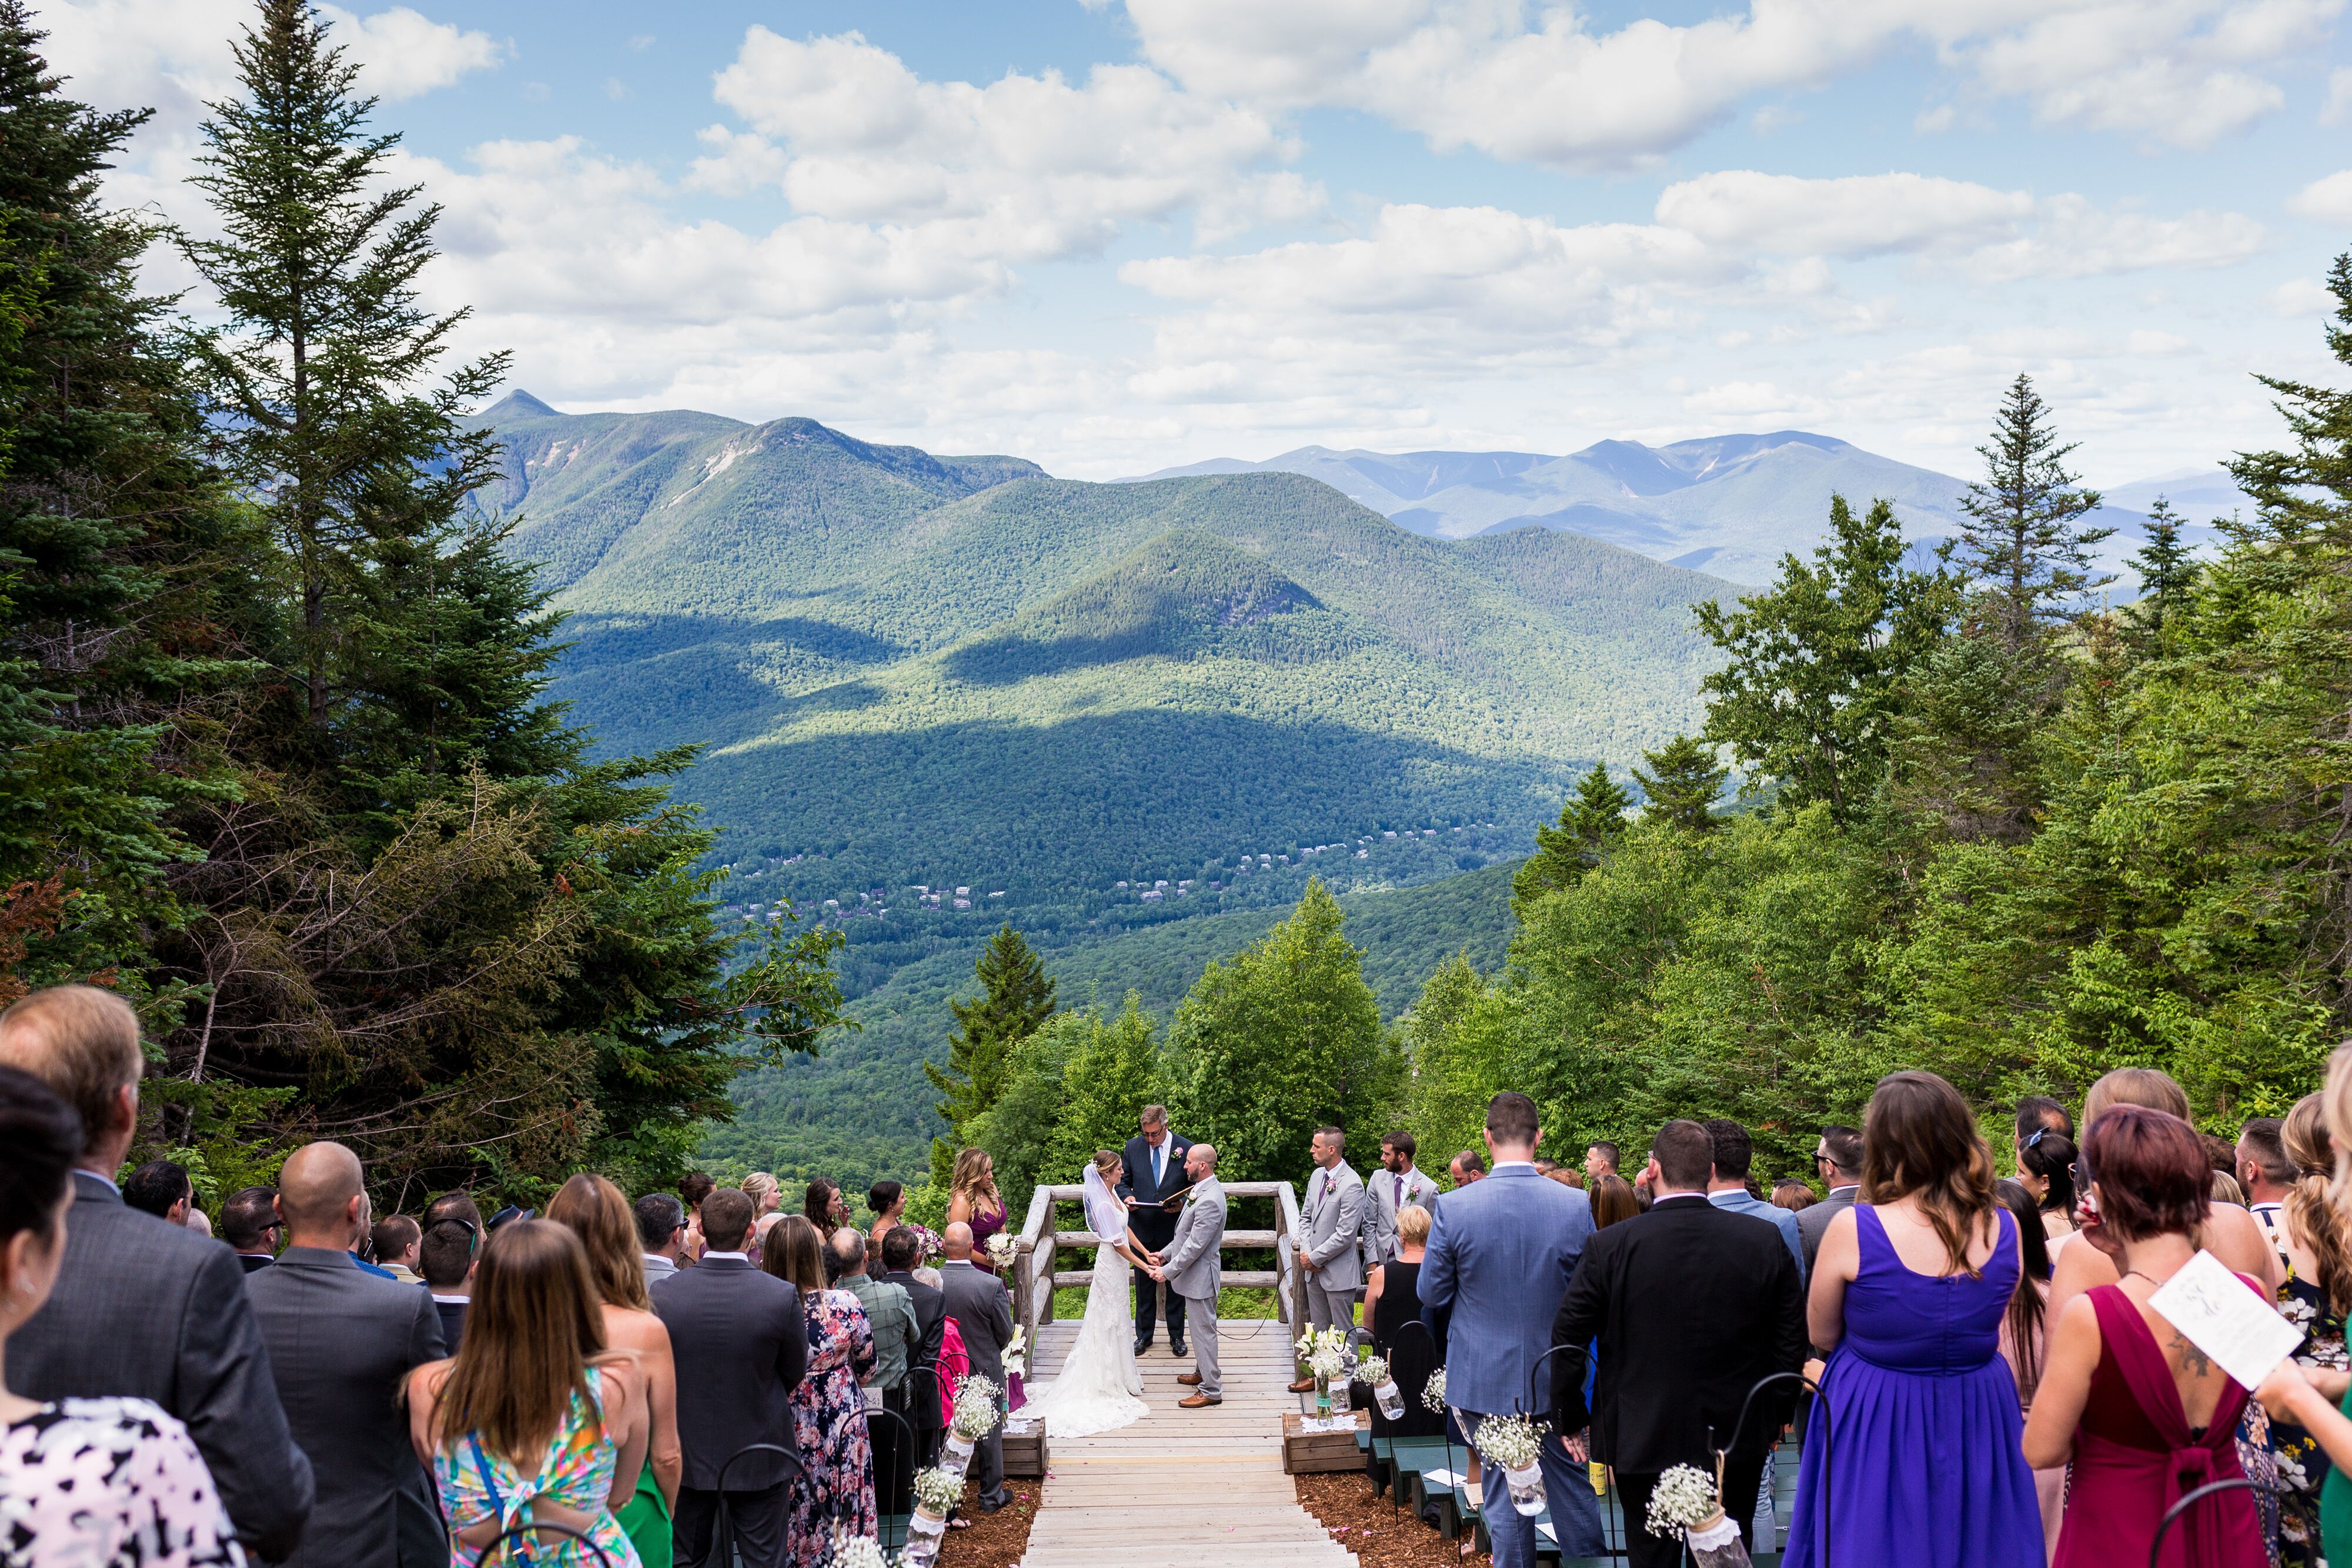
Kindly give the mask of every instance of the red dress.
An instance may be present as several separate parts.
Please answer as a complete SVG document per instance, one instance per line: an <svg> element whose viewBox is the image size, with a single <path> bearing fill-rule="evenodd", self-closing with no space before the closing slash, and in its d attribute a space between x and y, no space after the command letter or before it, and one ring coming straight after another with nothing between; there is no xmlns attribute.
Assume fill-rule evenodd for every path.
<svg viewBox="0 0 2352 1568"><path fill-rule="evenodd" d="M2244 1479L2234 1439L2248 1392L2229 1380L2207 1427L2191 1431L2172 1374L2142 1313L2118 1285L2105 1285L2088 1292L2098 1320L2103 1347L2075 1437L2073 1476L2053 1568L2099 1568L2147 1564L2157 1529L2167 1511L2189 1492L2210 1481ZM2267 1558L2250 1493L2242 1489L2208 1497L2178 1521L2167 1536L2159 1568L2265 1568Z"/></svg>

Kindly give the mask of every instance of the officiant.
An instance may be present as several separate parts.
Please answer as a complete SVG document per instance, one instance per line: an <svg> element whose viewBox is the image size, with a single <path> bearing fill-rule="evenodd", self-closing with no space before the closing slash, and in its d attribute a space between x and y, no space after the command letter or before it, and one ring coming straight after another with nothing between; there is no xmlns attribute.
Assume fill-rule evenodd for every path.
<svg viewBox="0 0 2352 1568"><path fill-rule="evenodd" d="M1140 1134L1128 1142L1124 1153L1125 1178L1116 1190L1128 1207L1134 1239L1154 1252L1160 1252L1171 1242L1177 1211L1165 1206L1168 1199L1186 1188L1185 1160L1192 1141L1171 1133L1164 1106L1154 1104L1144 1107L1139 1115ZM1139 1356L1152 1345L1155 1331L1154 1292L1163 1295L1171 1354L1186 1355L1184 1300L1172 1288L1158 1283L1139 1269L1135 1276L1136 1352Z"/></svg>

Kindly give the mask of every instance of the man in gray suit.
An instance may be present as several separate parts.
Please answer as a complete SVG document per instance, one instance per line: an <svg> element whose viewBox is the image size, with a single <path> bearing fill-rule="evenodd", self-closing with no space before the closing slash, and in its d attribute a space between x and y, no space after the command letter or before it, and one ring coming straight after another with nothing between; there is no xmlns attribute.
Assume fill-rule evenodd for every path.
<svg viewBox="0 0 2352 1568"><path fill-rule="evenodd" d="M1797 1218L1802 1247L1801 1260L1806 1280L1811 1276L1821 1241L1835 1215L1853 1206L1857 1198L1861 1160L1862 1140L1858 1130L1835 1125L1823 1128L1814 1158L1817 1170L1829 1187L1825 1199L1798 1213Z"/></svg>
<svg viewBox="0 0 2352 1568"><path fill-rule="evenodd" d="M291 1439L236 1255L219 1243L126 1207L110 1180L134 1136L143 1060L136 1016L118 995L93 988L70 985L34 993L0 1015L0 1061L43 1081L81 1115L86 1137L58 1277L48 1302L9 1338L6 1369L9 1389L26 1398L132 1396L152 1400L186 1426L211 1473L226 1511L249 1551L272 1561L293 1552L313 1502L311 1463Z"/></svg>
<svg viewBox="0 0 2352 1568"><path fill-rule="evenodd" d="M966 1347L971 1371L983 1374L1002 1386L1005 1381L1002 1356L1013 1333L1009 1295L1003 1281L971 1264L972 1237L969 1224L955 1222L946 1227L941 1239L946 1256L940 1270L948 1315L957 1322ZM1011 1500L1003 1482L1002 1423L979 1444L975 1456L982 1511L994 1512Z"/></svg>
<svg viewBox="0 0 2352 1568"><path fill-rule="evenodd" d="M355 1268L351 1250L365 1229L367 1207L361 1161L343 1145L318 1141L296 1150L282 1168L277 1202L289 1241L275 1265L246 1280L289 1425L317 1477L317 1500L300 1548L286 1562L328 1568L419 1568L447 1562L448 1543L410 1438L402 1394L408 1372L446 1354L439 1317L428 1291Z"/></svg>
<svg viewBox="0 0 2352 1568"><path fill-rule="evenodd" d="M1411 1132L1399 1129L1381 1139L1381 1169L1366 1180L1364 1249L1367 1268L1376 1267L1395 1257L1398 1250L1397 1217L1402 1207L1417 1206L1433 1210L1438 1192L1436 1182L1415 1167L1416 1140Z"/></svg>
<svg viewBox="0 0 2352 1568"><path fill-rule="evenodd" d="M1216 1305L1221 1281L1221 1244L1227 1220L1228 1201L1213 1173L1218 1155L1213 1145L1197 1142L1187 1152L1183 1169L1192 1190L1179 1216L1162 1263L1150 1270L1151 1278L1167 1283L1188 1305L1187 1321L1192 1326L1195 1371L1179 1376L1178 1383L1198 1390L1179 1403L1181 1408L1197 1408L1222 1404Z"/></svg>
<svg viewBox="0 0 2352 1568"><path fill-rule="evenodd" d="M1305 1277L1310 1323L1315 1330L1341 1326L1352 1332L1355 1293L1363 1284L1362 1259L1359 1249L1364 1205L1363 1181L1343 1161L1345 1135L1335 1126L1318 1129L1311 1141L1311 1156L1317 1168L1309 1181L1302 1207L1297 1248ZM1293 1393L1313 1389L1314 1379L1301 1369L1301 1379L1290 1385Z"/></svg>

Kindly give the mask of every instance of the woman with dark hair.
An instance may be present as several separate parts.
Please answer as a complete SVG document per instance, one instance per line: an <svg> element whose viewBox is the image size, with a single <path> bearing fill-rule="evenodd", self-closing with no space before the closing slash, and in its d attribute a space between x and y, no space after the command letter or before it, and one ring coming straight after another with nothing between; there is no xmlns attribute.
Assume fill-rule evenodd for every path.
<svg viewBox="0 0 2352 1568"><path fill-rule="evenodd" d="M2019 1181L2034 1198L2039 1211L2035 1222L2049 1239L2070 1237L2074 1229L2074 1212L2076 1201L2073 1168L2078 1152L2067 1135L2050 1128L2038 1129L2019 1145Z"/></svg>
<svg viewBox="0 0 2352 1568"><path fill-rule="evenodd" d="M412 1434L419 1457L436 1477L456 1560L472 1561L515 1524L551 1525L583 1533L616 1568L641 1563L634 1546L614 1514L635 1494L649 1434L643 1380L628 1354L606 1351L600 1305L584 1249L572 1231L549 1219L520 1219L503 1226L488 1239L478 1268L464 1340L457 1358L417 1367L407 1383ZM569 1537L535 1537L530 1558L545 1568L581 1568L595 1560Z"/></svg>
<svg viewBox="0 0 2352 1568"><path fill-rule="evenodd" d="M2121 1282L2095 1288L2066 1305L2056 1322L2024 1439L2024 1454L2039 1469L2073 1463L2073 1475L2055 1562L2059 1568L2147 1562L2157 1526L2169 1508L2201 1483L2244 1479L2234 1436L2248 1394L2148 1304L2152 1294L2193 1258L2210 1210L2210 1172L2199 1136L2186 1121L2167 1112L2126 1104L2104 1110L2087 1127L2083 1150L2088 1199L2083 1207L2083 1240L2117 1259ZM2208 1497L2183 1515L2168 1539L2166 1563L2173 1568L2264 1568L2267 1558L2256 1510L2244 1490ZM2246 1279L2247 1289L2263 1296L2261 1282Z"/></svg>
<svg viewBox="0 0 2352 1568"><path fill-rule="evenodd" d="M867 1195L868 1210L876 1217L869 1237L869 1243L874 1255L878 1257L884 1237L903 1220L906 1199L904 1185L895 1180L885 1179L873 1184Z"/></svg>
<svg viewBox="0 0 2352 1568"><path fill-rule="evenodd" d="M835 1524L853 1535L876 1536L877 1524L871 1448L860 1385L871 1375L877 1357L871 1327L856 1296L829 1287L825 1270L825 1244L816 1227L805 1215L786 1216L772 1231L763 1251L762 1269L797 1286L808 1328L807 1375L791 1391L794 1448L805 1470L793 1485L784 1563L787 1568L819 1568L831 1560Z"/></svg>
<svg viewBox="0 0 2352 1568"><path fill-rule="evenodd" d="M837 1183L824 1177L814 1177L809 1182L804 1193L803 1214L819 1232L821 1241L828 1241L847 1218L846 1207Z"/></svg>
<svg viewBox="0 0 2352 1568"><path fill-rule="evenodd" d="M2017 1222L2022 1268L2001 1329L2000 1350L2017 1381L2021 1409L2029 1417L2046 1354L2047 1305L2053 1271L2047 1238L2042 1234L2042 1213L2032 1192L2019 1181L2004 1179L1995 1182L1995 1196ZM2053 1557L2063 1507L2066 1478L2063 1466L2033 1471L2047 1558Z"/></svg>
<svg viewBox="0 0 2352 1568"><path fill-rule="evenodd" d="M1807 1312L1811 1343L1831 1350L1820 1396L1830 1440L1805 1444L1785 1562L1808 1567L2042 1568L2046 1558L2032 1477L2020 1452L2021 1412L2016 1383L2000 1355L2000 1337L2022 1272L2020 1226L1995 1197L1992 1157L1964 1100L1936 1074L1904 1071L1879 1082L1864 1119L1859 1202L1832 1218L1818 1250Z"/></svg>
<svg viewBox="0 0 2352 1568"><path fill-rule="evenodd" d="M1642 1211L1634 1187L1617 1173L1606 1172L1594 1180L1591 1196L1591 1209L1595 1228L1599 1229L1634 1217Z"/></svg>
<svg viewBox="0 0 2352 1568"><path fill-rule="evenodd" d="M242 1568L246 1561L207 1468L183 1424L149 1400L130 1397L75 1398L44 1404L9 1393L0 1375L0 1561L12 1565L72 1564L76 1568ZM71 1176L84 1145L80 1117L45 1085L22 1071L0 1066L0 1375L5 1375L5 1340L47 1303L59 1271L73 1188Z"/></svg>

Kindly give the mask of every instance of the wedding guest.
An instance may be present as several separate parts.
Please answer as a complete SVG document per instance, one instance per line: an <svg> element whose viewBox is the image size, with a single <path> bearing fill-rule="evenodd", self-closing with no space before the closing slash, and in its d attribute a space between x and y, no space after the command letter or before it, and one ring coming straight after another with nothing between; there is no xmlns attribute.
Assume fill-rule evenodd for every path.
<svg viewBox="0 0 2352 1568"><path fill-rule="evenodd" d="M1391 1437L1434 1437L1444 1433L1444 1416L1426 1409L1422 1401L1423 1388L1438 1364L1435 1341L1425 1321L1417 1284L1433 1216L1428 1207L1409 1203L1398 1215L1394 1252L1370 1271L1366 1289L1364 1316L1374 1349L1389 1361L1391 1375L1405 1403L1405 1415L1391 1422L1374 1404L1370 1417L1374 1432Z"/></svg>
<svg viewBox="0 0 2352 1568"><path fill-rule="evenodd" d="M1607 1172L1595 1178L1591 1194L1591 1207L1596 1229L1604 1228L1631 1218L1643 1211L1632 1185L1615 1172Z"/></svg>
<svg viewBox="0 0 2352 1568"><path fill-rule="evenodd" d="M2249 1210L2275 1247L2279 1244L2278 1236L2285 1199L2296 1184L2297 1173L2284 1146L2284 1119L2276 1117L2258 1117L2243 1122L2235 1149L2235 1172L2249 1200Z"/></svg>
<svg viewBox="0 0 2352 1568"><path fill-rule="evenodd" d="M881 1246L882 1279L906 1291L916 1319L916 1338L910 1349L908 1412L918 1439L919 1465L933 1464L946 1421L936 1371L942 1352L947 1326L946 1300L937 1285L919 1279L922 1242L909 1228L900 1225L885 1237Z"/></svg>
<svg viewBox="0 0 2352 1568"><path fill-rule="evenodd" d="M1486 1174L1486 1166L1482 1157L1474 1151L1465 1150L1457 1154L1449 1163L1448 1173L1454 1188L1458 1189L1478 1182Z"/></svg>
<svg viewBox="0 0 2352 1568"><path fill-rule="evenodd" d="M817 1229L822 1239L828 1240L847 1220L846 1206L837 1183L823 1176L810 1179L805 1190L802 1213Z"/></svg>
<svg viewBox="0 0 2352 1568"><path fill-rule="evenodd" d="M604 1343L614 1351L633 1354L645 1390L648 1432L646 1458L631 1496L614 1515L646 1568L667 1568L673 1557L673 1517L682 1479L683 1457L677 1420L677 1375L671 1337L649 1301L635 1217L621 1188L603 1176L582 1174L572 1176L547 1207L547 1219L571 1230L581 1241L600 1307Z"/></svg>
<svg viewBox="0 0 2352 1568"><path fill-rule="evenodd" d="M2030 1420L2032 1400L2046 1356L2047 1309L2052 1267L2035 1197L2021 1183L2006 1179L1995 1182L1995 1197L2018 1223L2021 1270L2000 1331L2000 1349L2016 1381L2021 1409ZM2065 1490L2066 1472L2063 1467L2033 1470L2046 1560L2054 1558Z"/></svg>
<svg viewBox="0 0 2352 1568"><path fill-rule="evenodd" d="M423 1282L417 1270L422 1230L417 1219L395 1214L373 1224L369 1233L369 1253L372 1260L401 1283L414 1285Z"/></svg>
<svg viewBox="0 0 2352 1568"><path fill-rule="evenodd" d="M1822 1128L1813 1158L1814 1171L1827 1189L1822 1201L1801 1211L1798 1218L1803 1264L1808 1280L1815 1262L1822 1237L1838 1214L1853 1206L1859 1187L1863 1139L1858 1130L1839 1124Z"/></svg>
<svg viewBox="0 0 2352 1568"><path fill-rule="evenodd" d="M64 986L32 993L0 1013L0 1062L38 1079L77 1113L83 1131L60 1262L45 1305L16 1323L7 1344L7 1387L37 1401L116 1396L150 1399L185 1426L244 1543L269 1560L293 1552L315 1497L311 1463L291 1438L245 1286L247 1270L227 1249L124 1207L112 1182L139 1124L139 1083L146 1066L136 1015L120 995L88 986Z"/></svg>
<svg viewBox="0 0 2352 1568"><path fill-rule="evenodd" d="M2340 1378L2347 1366L2346 1321L2352 1309L2352 1259L2344 1225L2327 1194L2335 1157L2328 1139L2323 1094L2315 1093L2295 1103L2273 1139L2294 1182L2276 1207L2276 1220L2269 1233L2286 1275L2276 1298L2282 1313L2305 1332L2294 1359L2304 1366ZM2334 1470L2329 1457L2309 1430L2289 1416L2273 1415L2268 1433L2280 1480L2279 1558L2289 1568L2306 1568L2321 1560L2320 1500ZM2265 1191L2278 1191L2278 1185L2265 1181Z"/></svg>
<svg viewBox="0 0 2352 1568"><path fill-rule="evenodd" d="M984 1149L968 1148L960 1153L954 1164L946 1222L966 1224L970 1229L971 1240L968 1261L982 1271L994 1275L996 1268L987 1252L988 1239L1006 1228L1007 1217L1004 1203L995 1186L992 1159Z"/></svg>
<svg viewBox="0 0 2352 1568"><path fill-rule="evenodd" d="M1497 1414L1519 1412L1549 1415L1553 1392L1533 1375L1549 1344L1558 1308L1593 1229L1587 1196L1537 1176L1532 1164L1541 1135L1534 1103L1525 1094L1505 1092L1489 1101L1483 1137L1495 1164L1490 1176L1449 1194L1438 1206L1416 1289L1424 1307L1448 1315L1446 1401L1465 1435L1475 1439L1478 1423ZM1555 1434L1541 1442L1540 1461L1558 1544L1564 1556L1598 1556L1603 1545L1598 1504L1583 1464ZM1485 1511L1496 1568L1533 1568L1536 1553L1534 1524L1512 1507Z"/></svg>
<svg viewBox="0 0 2352 1568"><path fill-rule="evenodd" d="M946 1259L939 1271L947 1309L971 1371L982 1373L1003 1387L1003 1353L1013 1335L1009 1295L1003 1282L978 1266L971 1227L963 1221L950 1221L941 1236ZM973 1459L982 1511L993 1513L1011 1500L1003 1479L1002 1426L981 1441ZM946 1370L950 1351L943 1352L942 1371Z"/></svg>
<svg viewBox="0 0 2352 1568"><path fill-rule="evenodd" d="M1750 1190L1753 1153L1752 1142L1745 1125L1728 1119L1712 1119L1702 1124L1716 1146L1715 1172L1708 1187L1709 1201L1717 1207L1762 1218L1774 1224L1801 1270L1804 1267L1802 1241L1796 1214L1776 1207Z"/></svg>
<svg viewBox="0 0 2352 1568"><path fill-rule="evenodd" d="M2039 1469L2073 1462L2072 1478L2055 1561L2059 1568L2147 1562L2157 1524L2172 1503L2199 1484L2243 1478L2234 1437L2247 1393L2149 1305L2149 1297L2197 1254L2196 1237L2211 1215L2209 1172L2197 1134L2185 1120L2166 1112L2127 1104L2087 1112L2083 1159L2090 1181L2084 1239L2121 1252L2121 1282L2095 1287L2067 1304L2056 1321L2024 1442L2025 1456ZM2208 1497L2184 1514L2172 1537L2182 1542L2173 1561L2189 1568L2262 1568L2267 1558L2253 1504L2242 1490Z"/></svg>
<svg viewBox="0 0 2352 1568"><path fill-rule="evenodd" d="M808 1375L792 1393L793 1445L804 1472L793 1485L783 1563L790 1568L821 1568L830 1561L833 1528L836 1523L852 1534L873 1536L877 1529L871 1449L860 1386L876 1366L875 1337L856 1296L826 1285L823 1237L805 1215L788 1216L775 1231L762 1269L795 1286L803 1307L808 1347Z"/></svg>
<svg viewBox="0 0 2352 1568"><path fill-rule="evenodd" d="M243 1188L231 1195L221 1209L221 1239L231 1248L244 1271L248 1274L272 1265L282 1228L275 1207L276 1191L274 1187L257 1186Z"/></svg>
<svg viewBox="0 0 2352 1568"><path fill-rule="evenodd" d="M699 1260L706 1245L700 1221L700 1205L717 1185L707 1173L693 1171L679 1178L676 1187L688 1217L687 1232L679 1260L682 1268Z"/></svg>
<svg viewBox="0 0 2352 1568"><path fill-rule="evenodd" d="M774 1564L784 1550L789 1504L786 1470L774 1456L754 1451L729 1469L729 1459L751 1445L783 1441L792 1428L792 1392L805 1375L809 1352L807 1328L796 1289L754 1267L743 1250L754 1218L752 1197L738 1189L713 1189L702 1199L701 1218L709 1245L700 1260L650 1291L654 1311L678 1348L677 1420L685 1465L674 1518L675 1557L682 1563L699 1564L709 1557L722 1479L728 1483L724 1499L748 1563Z"/></svg>
<svg viewBox="0 0 2352 1568"><path fill-rule="evenodd" d="M1772 1206L1800 1216L1820 1201L1808 1184L1799 1178L1788 1177L1775 1183L1769 1200Z"/></svg>
<svg viewBox="0 0 2352 1568"><path fill-rule="evenodd" d="M688 1219L681 1201L670 1194L656 1192L641 1197L631 1209L638 1238L641 1262L648 1289L677 1273L682 1263Z"/></svg>
<svg viewBox="0 0 2352 1568"><path fill-rule="evenodd" d="M2074 1167L2079 1153L2068 1134L2047 1129L2037 1129L2020 1145L2017 1164L2019 1183L2035 1198L2039 1214L2038 1221L2047 1238L2054 1239L2070 1237L2074 1229L2074 1211L2076 1205Z"/></svg>
<svg viewBox="0 0 2352 1568"><path fill-rule="evenodd" d="M871 1185L867 1196L867 1209L876 1217L869 1233L869 1250L877 1256L884 1239L889 1230L903 1222L906 1197L904 1185L895 1180L885 1179Z"/></svg>
<svg viewBox="0 0 2352 1568"><path fill-rule="evenodd" d="M516 1219L499 1228L485 1245L465 1343L455 1358L421 1368L408 1380L410 1421L414 1447L434 1469L454 1561L479 1558L517 1516L583 1533L618 1568L636 1560L614 1512L635 1494L650 1434L643 1381L628 1354L606 1349L599 1304L584 1251L573 1231L548 1219ZM588 1561L560 1537L540 1537L534 1544L556 1564Z"/></svg>
<svg viewBox="0 0 2352 1568"><path fill-rule="evenodd" d="M316 1501L300 1546L279 1561L320 1568L395 1568L446 1551L426 1475L412 1448L399 1406L401 1391L415 1368L444 1360L446 1349L439 1321L425 1291L352 1267L351 1251L363 1233L367 1206L361 1162L348 1147L331 1142L313 1142L295 1150L280 1169L278 1201L289 1243L274 1267L246 1281L278 1396L294 1439L310 1459L316 1479Z"/></svg>
<svg viewBox="0 0 2352 1568"><path fill-rule="evenodd" d="M184 1219L184 1224L190 1230L207 1239L213 1238L213 1228L208 1216L199 1207L190 1207Z"/></svg>
<svg viewBox="0 0 2352 1568"><path fill-rule="evenodd" d="M1589 1181L1597 1183L1603 1175L1620 1175L1621 1153L1619 1145L1610 1141L1599 1141L1588 1145L1585 1155L1584 1169Z"/></svg>
<svg viewBox="0 0 2352 1568"><path fill-rule="evenodd" d="M168 1160L154 1160L140 1166L123 1179L121 1189L124 1206L164 1220L168 1224L184 1227L194 1193L185 1167Z"/></svg>
<svg viewBox="0 0 2352 1568"><path fill-rule="evenodd" d="M1569 1430L1587 1421L1587 1348L1601 1346L1590 1411L1590 1457L1613 1468L1627 1519L1643 1520L1660 1474L1678 1463L1714 1470L1712 1445L1728 1445L1721 1496L1754 1500L1761 1490L1765 1458L1794 1406L1794 1385L1779 1385L1759 1397L1746 1427L1734 1430L1751 1389L1769 1375L1797 1371L1804 1354L1803 1308L1795 1263L1769 1223L1713 1205L1706 1195L1717 1156L1715 1142L1699 1124L1678 1120L1661 1128L1645 1174L1657 1196L1650 1211L1595 1233L1550 1325L1550 1343L1565 1349L1550 1357L1551 1406ZM1627 1537L1631 1563L1669 1568L1681 1562L1684 1543L1636 1528ZM1774 1543L1756 1542L1752 1519L1739 1519L1752 1553ZM1578 1442L1570 1450L1580 1461L1587 1445Z"/></svg>
<svg viewBox="0 0 2352 1568"><path fill-rule="evenodd" d="M876 1277L864 1232L845 1225L826 1243L836 1288L855 1297L869 1325L875 1352L872 1368L860 1381L865 1408L877 1406L912 1422L908 1385L918 1328L911 1297L898 1286ZM896 1423L886 1420L871 1425L872 1470L878 1495L892 1503L887 1512L906 1512L911 1505L914 1460Z"/></svg>
<svg viewBox="0 0 2352 1568"><path fill-rule="evenodd" d="M2076 1125L2065 1106L2056 1100L2042 1096L2029 1096L2019 1100L2015 1112L2015 1139L2013 1152L2017 1156L2014 1167L2021 1177L2024 1168L2022 1153L2036 1131L2046 1130L2074 1142Z"/></svg>
<svg viewBox="0 0 2352 1568"><path fill-rule="evenodd" d="M1861 1202L1834 1218L1822 1241L1808 1305L1811 1342L1832 1352L1820 1383L1837 1462L1823 1466L1831 1443L1806 1442L1785 1562L1826 1568L1828 1541L1840 1562L1889 1566L1969 1563L1972 1568L2041 1568L2045 1553L2032 1471L2020 1454L2021 1412L2015 1380L1999 1354L1999 1340L2022 1268L2018 1225L1994 1197L1992 1157L1966 1103L1948 1082L1929 1072L1899 1071L1879 1082L1864 1118Z"/></svg>
<svg viewBox="0 0 2352 1568"><path fill-rule="evenodd" d="M454 1356L460 1349L478 1258L480 1231L479 1211L467 1194L446 1194L427 1209L419 1249L418 1269L439 1320L448 1353Z"/></svg>

